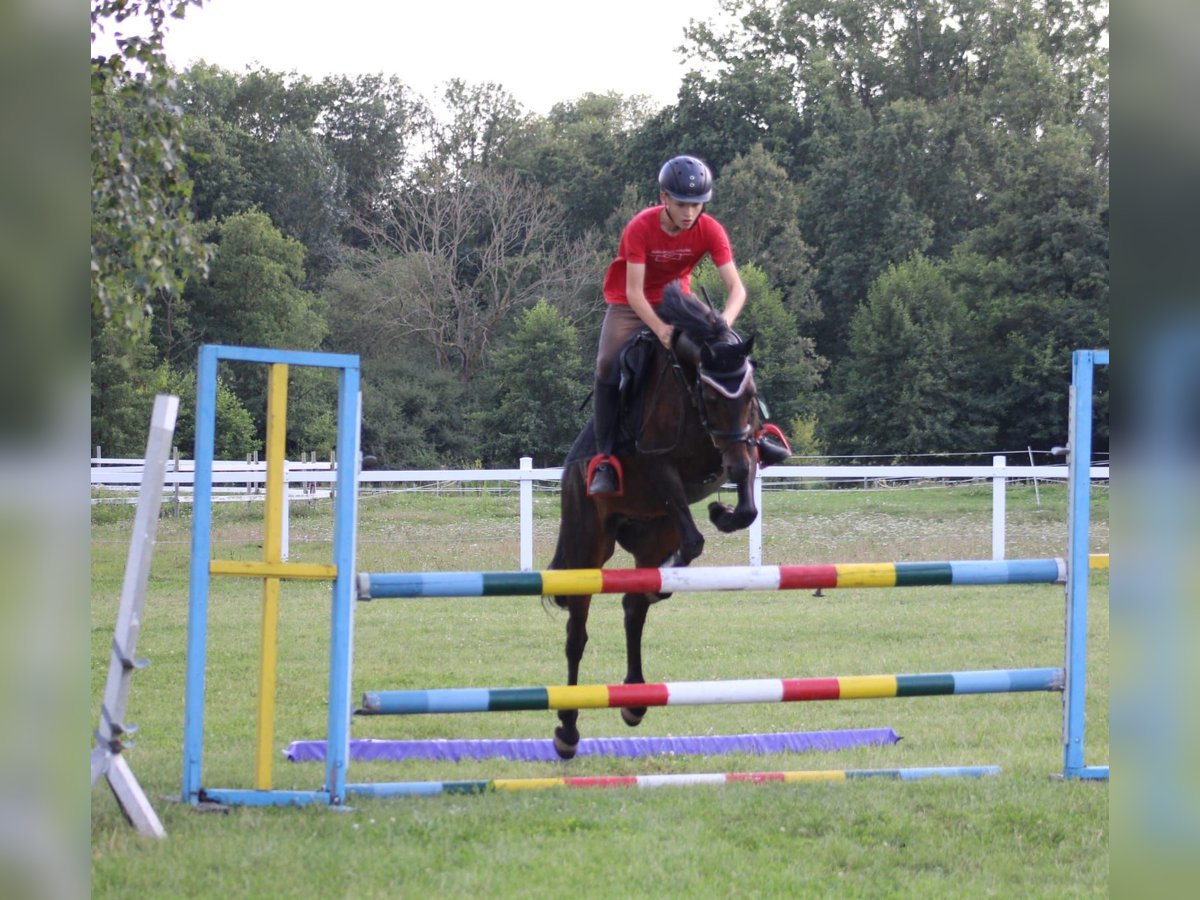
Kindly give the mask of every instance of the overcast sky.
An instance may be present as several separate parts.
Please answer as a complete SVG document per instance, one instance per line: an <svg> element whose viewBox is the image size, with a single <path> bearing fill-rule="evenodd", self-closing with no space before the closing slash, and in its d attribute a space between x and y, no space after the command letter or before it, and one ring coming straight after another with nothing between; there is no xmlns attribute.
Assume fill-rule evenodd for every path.
<svg viewBox="0 0 1200 900"><path fill-rule="evenodd" d="M395 76L431 101L445 81L457 77L471 83L498 82L525 108L544 115L554 103L576 98L589 91L647 95L663 106L674 102L682 76L696 64L684 65L677 49L689 19L712 21L720 15L719 0L602 0L593 4L569 0L319 0L207 0L203 8L189 8L184 21L170 20L166 48L169 59L179 69L201 59L239 73L248 65L315 76L381 73Z"/></svg>

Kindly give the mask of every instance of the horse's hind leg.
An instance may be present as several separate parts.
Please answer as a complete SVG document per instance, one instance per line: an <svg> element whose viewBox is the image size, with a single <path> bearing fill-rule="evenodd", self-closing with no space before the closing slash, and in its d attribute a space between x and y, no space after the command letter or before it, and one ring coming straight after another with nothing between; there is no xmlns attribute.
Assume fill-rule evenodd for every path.
<svg viewBox="0 0 1200 900"><path fill-rule="evenodd" d="M568 685L577 685L580 664L588 638L587 629L587 622L591 596L574 596L565 598L568 608L568 619L566 629L566 653L568 665ZM575 756L580 736L577 725L579 710L558 710L559 725L554 732L554 743L555 749L561 759L570 759Z"/></svg>
<svg viewBox="0 0 1200 900"><path fill-rule="evenodd" d="M587 495L582 463L568 465L563 475L561 499L562 508L560 530L555 553L550 565L552 569L599 568L613 554L614 538L603 530L595 502ZM578 685L580 663L588 640L587 622L591 599L590 595L554 596L555 603L568 611L565 651L568 665L568 685ZM574 757L580 737L577 725L579 710L559 710L557 714L560 723L554 732L554 746L559 756L565 760Z"/></svg>

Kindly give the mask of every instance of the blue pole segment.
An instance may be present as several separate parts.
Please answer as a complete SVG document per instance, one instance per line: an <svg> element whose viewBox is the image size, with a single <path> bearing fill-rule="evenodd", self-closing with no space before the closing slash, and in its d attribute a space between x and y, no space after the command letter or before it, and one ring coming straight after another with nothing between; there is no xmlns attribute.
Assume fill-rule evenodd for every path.
<svg viewBox="0 0 1200 900"><path fill-rule="evenodd" d="M447 688L443 689L419 690L375 691L363 693L363 710L375 714L400 715L442 713L488 712L493 691L487 688Z"/></svg>
<svg viewBox="0 0 1200 900"><path fill-rule="evenodd" d="M197 374L194 459L195 467L192 539L190 565L190 584L185 695L182 800L194 804L199 802L201 785L207 625L212 515L212 473L214 452L218 347L207 345L200 348Z"/></svg>
<svg viewBox="0 0 1200 900"><path fill-rule="evenodd" d="M326 788L334 804L343 806L349 758L349 732L352 707L350 692L352 661L354 604L356 599L357 484L361 415L360 372L357 357L350 357L354 361L342 369L339 383L337 448L338 462L334 519L333 563L337 571L332 590L330 662L326 774Z"/></svg>
<svg viewBox="0 0 1200 900"><path fill-rule="evenodd" d="M899 780L910 781L921 780L933 777L970 777L977 778L990 775L998 775L1001 770L999 766L954 766L949 767L918 767L896 770Z"/></svg>
<svg viewBox="0 0 1200 900"><path fill-rule="evenodd" d="M299 807L317 804L328 805L331 799L327 793L319 791L257 790L235 789L207 789L204 793L204 799L210 802L222 804L266 807L271 806L288 806Z"/></svg>
<svg viewBox="0 0 1200 900"><path fill-rule="evenodd" d="M482 596L484 587L483 572L403 572L399 573L370 573L368 583L370 596L376 598L396 598Z"/></svg>
<svg viewBox="0 0 1200 900"><path fill-rule="evenodd" d="M953 673L955 694L1000 693L1036 691L1045 690L1058 690L1062 688L1064 674L1062 668L1032 668L1034 669L965 671Z"/></svg>
<svg viewBox="0 0 1200 900"><path fill-rule="evenodd" d="M235 361L340 369L359 368L359 356L350 354L335 354L312 351L300 351L226 345L205 345L221 359Z"/></svg>
<svg viewBox="0 0 1200 900"><path fill-rule="evenodd" d="M1088 603L1090 507L1090 470L1092 450L1092 420L1095 365L1108 363L1108 350L1076 350L1072 356L1072 376L1068 430L1068 572L1066 606L1064 717L1064 778L1078 778L1084 768L1084 743L1088 620Z"/></svg>
<svg viewBox="0 0 1200 900"><path fill-rule="evenodd" d="M989 561L983 560L951 561L952 584L963 585L1048 583L1064 581L1065 568L1058 559L1005 560Z"/></svg>

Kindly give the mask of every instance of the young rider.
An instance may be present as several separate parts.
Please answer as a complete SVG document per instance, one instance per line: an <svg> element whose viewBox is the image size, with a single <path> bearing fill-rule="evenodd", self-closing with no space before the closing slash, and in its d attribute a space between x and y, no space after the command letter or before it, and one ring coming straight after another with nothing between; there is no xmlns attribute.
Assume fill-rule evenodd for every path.
<svg viewBox="0 0 1200 900"><path fill-rule="evenodd" d="M640 212L631 219L622 233L616 258L608 268L603 287L607 308L601 332L595 370L594 423L597 454L589 464L588 494L612 493L620 490L618 471L613 455L619 399L618 352L629 337L645 326L669 349L673 328L660 319L655 310L667 285L678 278L687 292L690 273L706 254L711 256L727 292L722 316L731 327L745 304L746 292L736 267L725 228L703 210L712 197L713 178L706 164L695 157L684 155L671 158L659 171L660 204Z"/></svg>

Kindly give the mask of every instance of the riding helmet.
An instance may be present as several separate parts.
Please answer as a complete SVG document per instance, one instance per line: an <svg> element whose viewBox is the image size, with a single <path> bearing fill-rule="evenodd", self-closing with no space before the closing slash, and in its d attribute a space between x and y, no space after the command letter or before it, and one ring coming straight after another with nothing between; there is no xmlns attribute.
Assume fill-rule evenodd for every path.
<svg viewBox="0 0 1200 900"><path fill-rule="evenodd" d="M706 203L711 200L713 178L707 164L692 156L683 155L672 158L662 166L659 175L659 187L677 201L688 203Z"/></svg>

